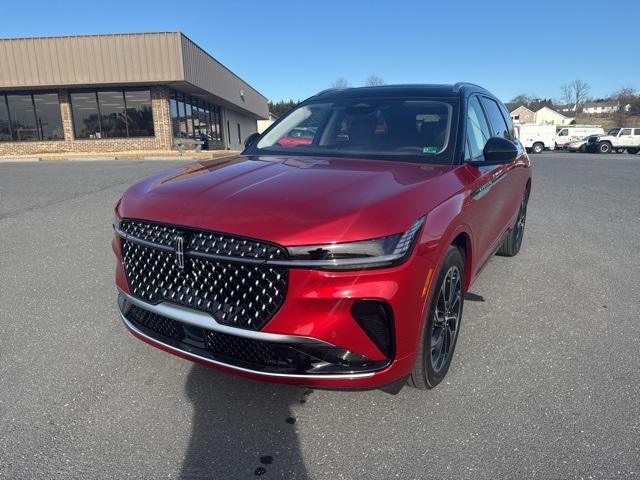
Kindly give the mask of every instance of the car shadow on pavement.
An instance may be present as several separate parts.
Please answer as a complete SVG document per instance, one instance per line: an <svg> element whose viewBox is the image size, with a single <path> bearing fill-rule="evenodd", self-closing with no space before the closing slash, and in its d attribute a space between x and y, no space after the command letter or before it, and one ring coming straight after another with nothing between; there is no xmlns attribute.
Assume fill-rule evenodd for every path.
<svg viewBox="0 0 640 480"><path fill-rule="evenodd" d="M185 387L187 395L193 405L192 432L181 470L181 479L239 479L256 478L263 475L268 478L308 479L299 446L294 405L302 409L311 391L291 386L272 384L249 380L220 372L195 364L189 373Z"/></svg>

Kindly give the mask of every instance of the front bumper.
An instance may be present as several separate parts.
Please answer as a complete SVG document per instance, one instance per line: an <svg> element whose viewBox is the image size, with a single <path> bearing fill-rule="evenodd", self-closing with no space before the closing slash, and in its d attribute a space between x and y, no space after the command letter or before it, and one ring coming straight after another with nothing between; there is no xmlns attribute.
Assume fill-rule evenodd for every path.
<svg viewBox="0 0 640 480"><path fill-rule="evenodd" d="M361 389L378 388L395 382L410 373L414 364L432 268L428 260L416 252L403 264L392 268L354 272L332 272L291 268L287 296L280 310L258 332L216 323L208 314L180 306L166 303L152 305L132 296L129 290L122 262L121 242L115 238L114 250L119 260L116 272L116 282L119 289L118 304L123 321L132 334L149 344L180 357L224 371L259 380L318 388L345 389ZM353 317L353 304L363 299L378 301L387 305L392 313L394 334L392 354L384 353ZM233 356L213 354L206 348L209 335L223 336L245 352L253 346L246 341L267 342L257 347L275 348L284 355L287 362L283 368L260 365ZM182 338L170 338L144 326L129 315L132 306L179 323L177 327L183 331Z"/></svg>

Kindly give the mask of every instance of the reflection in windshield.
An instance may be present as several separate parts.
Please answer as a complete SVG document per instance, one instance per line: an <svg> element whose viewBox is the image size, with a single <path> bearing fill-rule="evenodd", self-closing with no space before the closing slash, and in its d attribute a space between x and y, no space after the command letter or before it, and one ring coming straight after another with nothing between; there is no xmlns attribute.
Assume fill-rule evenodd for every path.
<svg viewBox="0 0 640 480"><path fill-rule="evenodd" d="M457 99L451 99L451 104L443 100L376 99L349 99L341 101L305 104L297 108L266 133L256 146L254 153L303 154L342 156L367 155L397 157L403 160L414 158L418 161L430 163L450 163L451 154L447 150L452 126L453 108L457 106Z"/></svg>

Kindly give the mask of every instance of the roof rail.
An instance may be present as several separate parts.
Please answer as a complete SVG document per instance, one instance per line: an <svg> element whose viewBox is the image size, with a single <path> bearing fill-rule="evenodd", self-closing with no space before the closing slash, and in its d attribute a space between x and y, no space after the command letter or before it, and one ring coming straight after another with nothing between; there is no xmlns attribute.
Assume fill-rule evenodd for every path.
<svg viewBox="0 0 640 480"><path fill-rule="evenodd" d="M455 92L459 92L463 87L467 86L471 87L475 87L484 91L486 91L486 89L476 84L475 84L468 82L458 82L454 85L453 90Z"/></svg>
<svg viewBox="0 0 640 480"><path fill-rule="evenodd" d="M312 96L319 96L329 92L341 90L345 89L344 88L338 87L332 87L323 90L319 92Z"/></svg>

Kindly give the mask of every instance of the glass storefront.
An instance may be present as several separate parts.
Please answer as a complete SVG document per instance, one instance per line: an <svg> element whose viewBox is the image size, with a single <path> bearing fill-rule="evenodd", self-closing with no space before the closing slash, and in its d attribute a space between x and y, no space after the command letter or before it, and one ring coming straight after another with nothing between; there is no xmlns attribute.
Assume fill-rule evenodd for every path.
<svg viewBox="0 0 640 480"><path fill-rule="evenodd" d="M0 141L27 141L50 140L64 140L64 133L62 123L58 93L25 93L15 93L0 94Z"/></svg>
<svg viewBox="0 0 640 480"><path fill-rule="evenodd" d="M224 148L223 143L221 123L221 108L197 98L172 90L170 93L170 108L172 128L174 138L190 138L196 140L200 140L204 142L203 148L214 149Z"/></svg>
<svg viewBox="0 0 640 480"><path fill-rule="evenodd" d="M150 90L118 89L116 90L100 90L72 91L70 95L75 139L84 139L119 138L126 137L148 137L154 135L153 116Z"/></svg>

